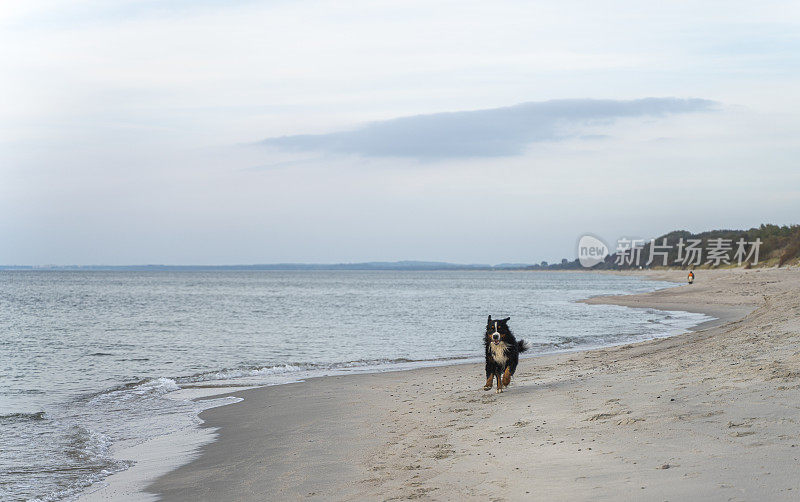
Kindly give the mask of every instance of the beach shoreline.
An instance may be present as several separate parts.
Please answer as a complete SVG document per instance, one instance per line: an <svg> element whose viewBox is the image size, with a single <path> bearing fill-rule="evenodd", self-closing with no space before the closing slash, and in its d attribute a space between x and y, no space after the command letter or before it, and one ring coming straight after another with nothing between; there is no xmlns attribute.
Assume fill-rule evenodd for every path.
<svg viewBox="0 0 800 502"><path fill-rule="evenodd" d="M701 312L718 318L696 327L692 333L616 347L545 355L524 359L512 388L499 396L479 390L483 364L465 363L403 371L314 378L298 383L232 392L242 402L202 412L203 430L212 431L216 438L201 445L195 459L159 477L145 491L162 500L261 500L267 493L283 497L331 500L428 498L432 499L497 497L511 500L538 492L554 499L611 498L632 487L639 469L630 466L621 486L619 453L613 456L614 466L581 465L587 458L610 454L620 435L645 428L658 421L643 413L654 404L633 401L624 406L620 397L572 409L555 405L578 393L630 395L641 369L625 361L643 360L712 338L758 309L763 297L753 291L771 292L758 282L777 283L776 294L797 288L797 271L705 271L695 285L665 289L646 294L584 299L587 304L609 303L639 308ZM549 463L567 486L515 474L528 470L550 474L543 466ZM711 301L702 299L734 283L745 286L739 294ZM671 495L668 483L660 485L642 472L642 483L653 486L646 496ZM682 280L683 272L635 272L645 277L676 282ZM589 390L575 387L592 373L592 380L607 380L612 374L621 375L621 382L598 387L596 382L582 382ZM585 473L575 478L612 480L590 488L569 478L579 470ZM659 465L666 471L677 468L677 454ZM525 454L525 448L542 449L548 460ZM567 452L562 445L581 445L587 441L597 444ZM575 438L575 429L594 438ZM639 453L625 441L630 456ZM102 490L94 493L95 499L103 499Z"/></svg>

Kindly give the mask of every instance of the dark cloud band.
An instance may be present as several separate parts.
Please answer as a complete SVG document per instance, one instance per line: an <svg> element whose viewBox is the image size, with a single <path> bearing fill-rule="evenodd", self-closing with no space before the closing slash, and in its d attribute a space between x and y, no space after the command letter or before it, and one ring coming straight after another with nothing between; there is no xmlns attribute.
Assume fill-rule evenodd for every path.
<svg viewBox="0 0 800 502"><path fill-rule="evenodd" d="M625 117L653 116L713 110L716 106L716 102L703 99L647 98L627 101L615 100L575 99L531 102L500 108L411 116L370 123L351 131L314 135L298 135L268 138L262 144L284 150L341 154L352 154L371 157L400 157L426 159L511 156L521 154L530 143L563 139L571 136L568 130L597 121L609 121Z"/></svg>

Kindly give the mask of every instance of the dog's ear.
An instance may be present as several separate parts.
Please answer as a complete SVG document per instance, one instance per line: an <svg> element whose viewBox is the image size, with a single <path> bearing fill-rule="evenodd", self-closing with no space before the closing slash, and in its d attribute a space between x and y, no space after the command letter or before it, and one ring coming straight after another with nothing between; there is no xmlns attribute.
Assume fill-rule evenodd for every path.
<svg viewBox="0 0 800 502"><path fill-rule="evenodd" d="M487 325L490 325L492 321L492 319L491 315L488 316Z"/></svg>
<svg viewBox="0 0 800 502"><path fill-rule="evenodd" d="M504 323L510 320L510 317L507 317L507 318L500 320L500 322L504 322Z"/></svg>

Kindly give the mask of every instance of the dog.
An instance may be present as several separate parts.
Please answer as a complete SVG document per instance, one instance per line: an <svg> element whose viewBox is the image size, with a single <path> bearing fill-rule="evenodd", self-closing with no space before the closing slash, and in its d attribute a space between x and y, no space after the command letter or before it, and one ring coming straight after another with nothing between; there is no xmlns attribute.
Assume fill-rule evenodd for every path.
<svg viewBox="0 0 800 502"><path fill-rule="evenodd" d="M486 363L485 369L487 379L483 390L487 391L492 389L495 377L497 381L497 393L503 392L503 388L508 386L516 370L519 360L519 354L528 350L529 346L523 339L516 340L507 324L511 317L494 321L489 314L484 338Z"/></svg>

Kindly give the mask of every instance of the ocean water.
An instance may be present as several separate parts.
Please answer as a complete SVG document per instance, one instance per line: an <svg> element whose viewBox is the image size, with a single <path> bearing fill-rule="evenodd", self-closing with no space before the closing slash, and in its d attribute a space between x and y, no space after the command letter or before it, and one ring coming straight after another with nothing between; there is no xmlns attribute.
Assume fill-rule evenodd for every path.
<svg viewBox="0 0 800 502"><path fill-rule="evenodd" d="M199 424L200 403L168 397L171 391L200 382L225 380L256 384L279 384L321 375L400 369L482 358L482 337L487 315L507 317L517 337L530 341L535 354L619 344L672 335L708 319L703 315L611 306L591 306L574 302L588 296L652 291L673 284L625 276L583 273L447 271L438 272L350 271L120 272L0 271L0 500L72 500L91 484L132 465L130 461L111 455L112 444L132 444Z"/></svg>

